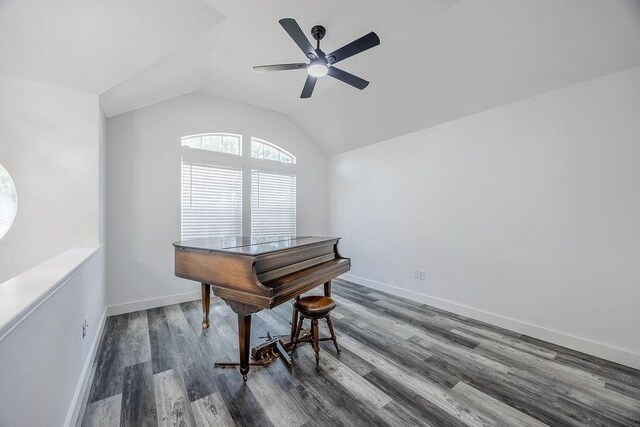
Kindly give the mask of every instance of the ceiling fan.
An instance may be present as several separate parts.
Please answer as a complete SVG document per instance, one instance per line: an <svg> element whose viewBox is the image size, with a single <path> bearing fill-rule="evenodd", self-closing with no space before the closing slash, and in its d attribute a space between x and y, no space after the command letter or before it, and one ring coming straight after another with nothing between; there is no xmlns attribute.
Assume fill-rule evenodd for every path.
<svg viewBox="0 0 640 427"><path fill-rule="evenodd" d="M260 73L275 71L306 69L308 73L300 98L307 98L311 96L318 78L328 75L361 90L368 86L369 82L361 78L335 67L334 64L380 44L380 39L375 33L371 32L360 38L328 54L324 53L320 48L320 40L326 35L326 30L323 26L317 25L312 28L311 33L313 37L317 42L317 49L313 47L294 18L283 18L279 22L285 30L309 59L310 63L297 63L254 66L254 71Z"/></svg>

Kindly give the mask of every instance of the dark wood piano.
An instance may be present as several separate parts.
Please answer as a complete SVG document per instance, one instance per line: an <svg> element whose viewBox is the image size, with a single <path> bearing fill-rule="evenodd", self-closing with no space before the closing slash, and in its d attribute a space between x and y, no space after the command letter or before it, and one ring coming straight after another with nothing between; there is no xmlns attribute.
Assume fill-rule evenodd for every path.
<svg viewBox="0 0 640 427"><path fill-rule="evenodd" d="M209 309L211 288L215 295L224 300L238 316L240 372L246 382L249 369L249 352L251 328L251 314L264 309L271 309L324 283L325 295L330 296L332 279L350 270L350 259L340 256L337 246L340 238L332 237L293 236L288 237L217 237L175 242L175 276L202 282L203 328L209 328Z"/></svg>

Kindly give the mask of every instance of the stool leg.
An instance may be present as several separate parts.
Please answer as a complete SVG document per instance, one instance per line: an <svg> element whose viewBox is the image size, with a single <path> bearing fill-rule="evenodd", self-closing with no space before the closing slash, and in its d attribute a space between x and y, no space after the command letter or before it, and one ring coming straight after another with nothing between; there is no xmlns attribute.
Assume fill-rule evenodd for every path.
<svg viewBox="0 0 640 427"><path fill-rule="evenodd" d="M326 318L331 337L332 340L336 349L337 353L340 353L341 351L338 346L337 341L336 335L335 334L330 316L331 315L327 315Z"/></svg>
<svg viewBox="0 0 640 427"><path fill-rule="evenodd" d="M319 370L319 335L318 320L316 319L312 319L312 330L313 346L315 354L316 362L316 369Z"/></svg>
<svg viewBox="0 0 640 427"><path fill-rule="evenodd" d="M299 337L300 334L303 326L304 316L300 315L300 317L297 325L296 330L294 337L292 341L293 343L291 351L291 357L293 360L293 354L296 348Z"/></svg>

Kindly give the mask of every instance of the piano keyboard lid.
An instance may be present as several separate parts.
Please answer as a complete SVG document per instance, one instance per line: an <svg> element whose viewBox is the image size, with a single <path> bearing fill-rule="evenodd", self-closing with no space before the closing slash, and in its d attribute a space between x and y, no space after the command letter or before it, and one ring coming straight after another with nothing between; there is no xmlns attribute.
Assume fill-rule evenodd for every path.
<svg viewBox="0 0 640 427"><path fill-rule="evenodd" d="M200 250L204 251L230 253L253 256L260 255L303 246L312 245L324 242L337 242L340 238L336 237L300 236L281 236L259 237L249 237L232 236L228 237L210 237L179 241L172 244L177 248Z"/></svg>

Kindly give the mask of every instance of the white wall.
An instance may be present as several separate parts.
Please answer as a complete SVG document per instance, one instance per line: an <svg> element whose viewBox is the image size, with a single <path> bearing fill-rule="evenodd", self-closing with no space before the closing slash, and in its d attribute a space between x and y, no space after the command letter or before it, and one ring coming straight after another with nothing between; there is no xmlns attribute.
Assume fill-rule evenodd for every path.
<svg viewBox="0 0 640 427"><path fill-rule="evenodd" d="M95 247L99 241L104 241L105 196L104 155L104 113L99 109L99 96L0 74L0 161L12 175L18 194L18 212L13 226L0 241L0 287L8 284L3 282L23 272L47 292L57 283L48 281L47 271L59 269L60 254L76 247ZM105 311L105 249L100 249L70 278L43 302L19 319L17 325L0 338L0 425L63 425L72 415L86 378L86 369L92 355L91 348L97 341ZM82 338L82 325L85 317L89 325L87 337ZM20 298L20 292L9 292L4 298ZM38 265L44 262L48 267L44 271Z"/></svg>
<svg viewBox="0 0 640 427"><path fill-rule="evenodd" d="M640 368L640 189L640 68L635 68L585 82L336 156L330 160L330 234L342 236L342 253L352 258L351 278L366 284ZM426 281L412 279L412 270L422 268L426 273Z"/></svg>
<svg viewBox="0 0 640 427"><path fill-rule="evenodd" d="M187 135L211 132L227 132L253 136L278 144L297 156L298 218L298 234L325 235L328 229L327 196L328 185L327 159L299 129L284 115L244 104L199 93L194 93L107 119L107 216L108 238L107 263L108 305L119 305L150 299L160 305L171 302L164 297L200 290L198 284L174 277L173 243L180 239L180 167L181 163L180 138ZM134 304L116 311L141 307Z"/></svg>
<svg viewBox="0 0 640 427"><path fill-rule="evenodd" d="M46 300L11 330L0 337L0 426L62 426L72 419L75 401L82 399L82 387L87 373L90 369L90 359L96 347L105 313L104 249L100 247L93 255ZM57 262L70 262L73 269L74 256L83 260L87 251L78 250L79 255L66 256L69 252L48 262L41 268L37 267L14 280L24 279L25 284L46 280L52 271L59 271ZM86 318L89 326L86 337L82 338L82 322Z"/></svg>
<svg viewBox="0 0 640 427"><path fill-rule="evenodd" d="M98 243L98 156L99 122L98 99L95 95L0 74L0 162L10 173L15 183L18 196L18 212L12 227L0 241L0 283L72 247L92 245Z"/></svg>

